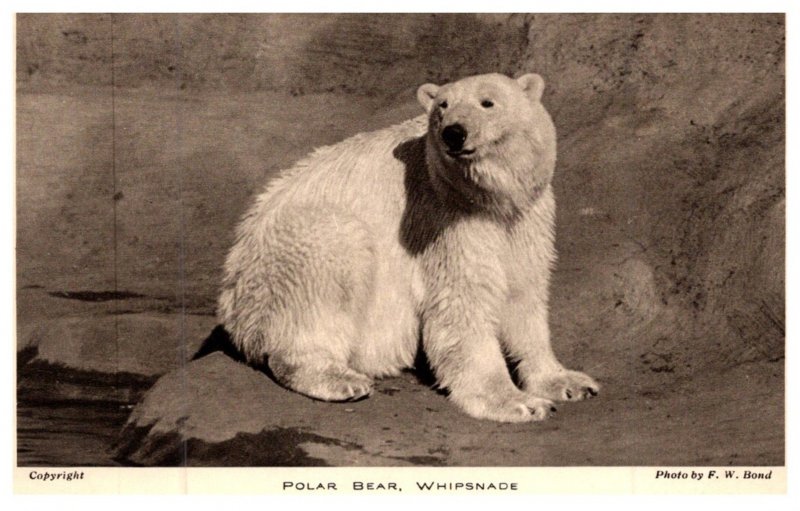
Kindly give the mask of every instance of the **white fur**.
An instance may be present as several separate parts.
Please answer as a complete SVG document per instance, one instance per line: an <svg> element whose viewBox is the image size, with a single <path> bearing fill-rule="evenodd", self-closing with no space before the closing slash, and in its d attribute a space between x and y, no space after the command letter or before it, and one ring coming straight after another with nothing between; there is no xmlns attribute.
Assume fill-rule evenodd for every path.
<svg viewBox="0 0 800 511"><path fill-rule="evenodd" d="M390 375L413 365L422 332L422 345L441 386L447 388L453 401L472 416L507 421L545 419L552 406L551 399L578 399L597 392L597 384L586 375L565 370L551 352L547 320L548 278L555 258L553 233L555 204L550 183L555 163L555 129L540 101L544 81L535 74L515 80L499 75L482 75L439 87L429 83L419 88L418 99L429 114L380 131L358 135L333 146L321 148L274 180L255 202L238 227L236 241L227 258L218 314L235 342L253 364L266 361L279 382L295 390L319 399L340 400L359 398L370 393L371 378ZM440 138L442 127L458 122L470 131L464 146L475 153L457 159L447 155ZM503 351L518 361L523 390L514 386L505 364ZM480 106L488 97L493 102L490 108Z"/></svg>

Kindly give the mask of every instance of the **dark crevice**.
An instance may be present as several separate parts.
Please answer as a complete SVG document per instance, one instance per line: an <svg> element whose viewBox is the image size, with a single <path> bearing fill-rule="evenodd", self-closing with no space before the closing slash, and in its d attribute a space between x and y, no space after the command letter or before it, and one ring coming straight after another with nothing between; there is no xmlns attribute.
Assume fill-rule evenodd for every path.
<svg viewBox="0 0 800 511"><path fill-rule="evenodd" d="M128 291L54 291L47 293L53 297L92 302L99 302L140 298L147 298L146 295Z"/></svg>

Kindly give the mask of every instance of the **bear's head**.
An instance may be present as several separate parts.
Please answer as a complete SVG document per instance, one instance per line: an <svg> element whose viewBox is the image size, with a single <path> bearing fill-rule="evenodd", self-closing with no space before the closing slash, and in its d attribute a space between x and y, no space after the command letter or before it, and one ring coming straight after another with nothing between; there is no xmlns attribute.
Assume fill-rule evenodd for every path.
<svg viewBox="0 0 800 511"><path fill-rule="evenodd" d="M483 209L506 216L513 216L536 201L550 183L555 166L556 136L552 120L540 101L544 87L544 80L538 74L527 74L516 79L499 74L486 74L467 78L442 86L427 83L418 89L417 98L428 113L429 123L426 146L426 157L431 178L439 194L444 194L472 209Z"/></svg>

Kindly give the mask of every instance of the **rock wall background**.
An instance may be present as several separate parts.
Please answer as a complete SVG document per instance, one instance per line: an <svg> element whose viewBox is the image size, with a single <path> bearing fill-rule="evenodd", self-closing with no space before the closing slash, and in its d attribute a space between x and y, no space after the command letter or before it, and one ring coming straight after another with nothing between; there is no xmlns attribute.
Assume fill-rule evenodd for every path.
<svg viewBox="0 0 800 511"><path fill-rule="evenodd" d="M277 463L282 457L225 458L262 433L305 445L331 445L302 435L337 439L336 448L317 452L312 463L353 464L411 459L430 464L468 464L492 458L499 464L783 463L783 415L785 180L785 35L783 15L352 15L19 15L17 19L17 116L18 333L31 367L85 371L102 343L125 344L126 368L140 367L170 345L172 364L152 363L162 372L176 366L207 392L226 392L211 385L213 365L233 363L219 355L185 364L211 326L217 282L235 222L262 183L316 146L417 115L414 89L423 82L445 82L479 72L540 73L548 83L544 98L559 131L559 159L555 184L559 204L557 236L560 259L553 284L552 325L557 351L566 364L583 368L600 379L606 393L596 402L570 406L556 431L540 425L536 446L470 448L471 437L446 432L425 443L397 441L391 450L381 440L399 438L375 426L393 406L373 399L356 405L363 418L355 430L347 419L321 435L308 414L341 414L341 407L298 400L261 375L263 400L287 411L266 419L236 405L231 423L217 424L210 406L183 396L169 406L155 396L178 392L165 377L139 405L117 445L117 460L166 464L182 441L194 441L194 463ZM688 441L697 424L723 428L711 446ZM400 403L417 395L418 386L403 379L389 395ZM607 441L565 449L577 434L608 436ZM420 429L414 410L391 425L404 432ZM133 403L142 395L119 384L114 400ZM435 411L450 410L441 397L427 391L416 407L429 398ZM507 426L480 425L510 439L523 433ZM270 433L276 425L301 432L295 437ZM759 410L752 422L735 422L749 409ZM113 329L125 313L125 336ZM219 448L220 442L236 440L237 448ZM72 332L69 343L60 341L60 331ZM448 422L474 423L455 414ZM234 363L229 374L250 370Z"/></svg>

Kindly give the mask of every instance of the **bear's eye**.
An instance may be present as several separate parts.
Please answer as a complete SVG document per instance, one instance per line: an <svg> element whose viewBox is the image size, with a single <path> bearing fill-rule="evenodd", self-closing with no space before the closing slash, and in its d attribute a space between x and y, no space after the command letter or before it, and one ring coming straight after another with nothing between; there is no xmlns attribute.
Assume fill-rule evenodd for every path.
<svg viewBox="0 0 800 511"><path fill-rule="evenodd" d="M490 108L494 106L494 105L493 101L486 99L481 102L481 106L485 108Z"/></svg>
<svg viewBox="0 0 800 511"><path fill-rule="evenodd" d="M448 107L448 104L446 100L444 101L443 101L439 104L440 108L445 109Z"/></svg>

